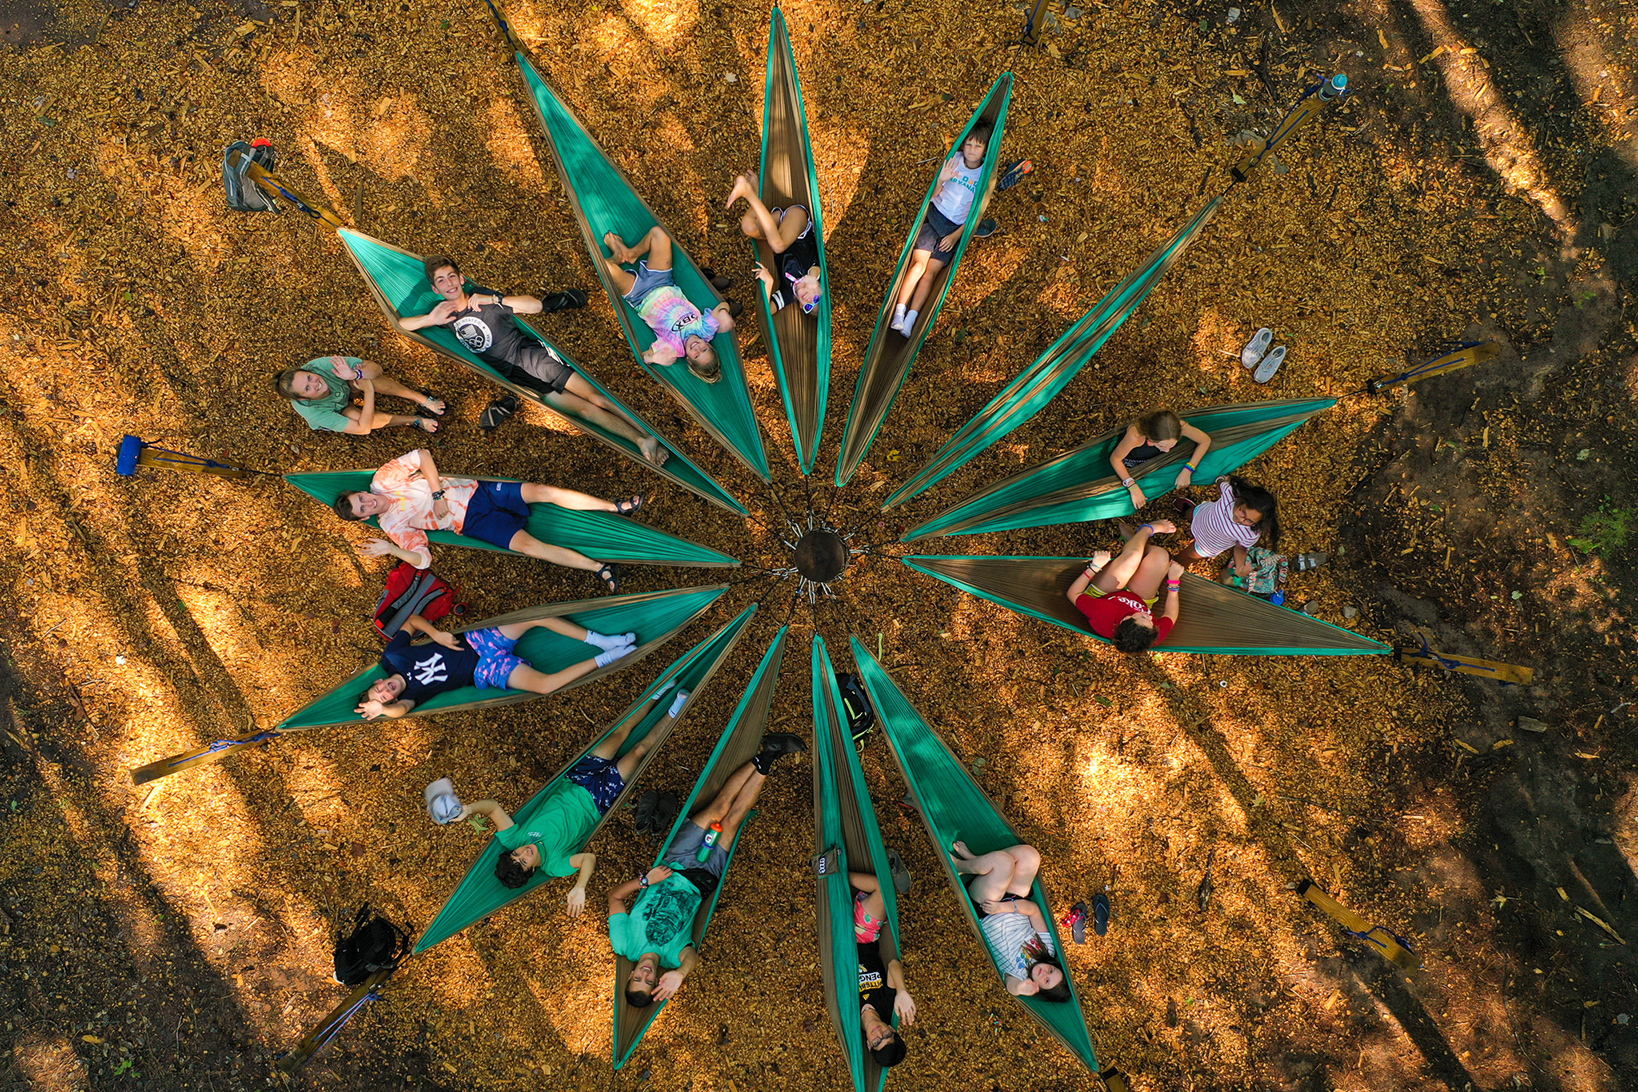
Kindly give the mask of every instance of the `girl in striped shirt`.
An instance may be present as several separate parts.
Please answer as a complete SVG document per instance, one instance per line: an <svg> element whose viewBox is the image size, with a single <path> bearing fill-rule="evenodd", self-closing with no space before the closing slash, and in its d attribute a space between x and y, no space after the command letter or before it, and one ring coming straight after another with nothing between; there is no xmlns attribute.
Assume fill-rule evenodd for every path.
<svg viewBox="0 0 1638 1092"><path fill-rule="evenodd" d="M1245 577L1253 573L1246 551L1256 544L1271 550L1277 548L1280 536L1276 497L1267 490L1232 475L1217 479L1220 491L1219 499L1198 504L1179 498L1177 504L1179 510L1191 515L1191 531L1195 540L1175 555L1177 561L1185 565L1195 561L1213 558L1232 548L1235 574Z"/></svg>

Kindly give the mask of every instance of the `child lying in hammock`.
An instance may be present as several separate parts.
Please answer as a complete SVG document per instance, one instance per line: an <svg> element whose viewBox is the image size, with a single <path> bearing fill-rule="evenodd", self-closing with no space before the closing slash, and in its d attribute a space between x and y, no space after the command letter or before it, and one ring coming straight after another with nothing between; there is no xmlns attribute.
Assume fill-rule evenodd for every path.
<svg viewBox="0 0 1638 1092"><path fill-rule="evenodd" d="M849 880L854 899L855 940L859 965L859 998L861 1005L861 1031L873 1059L883 1068L890 1068L902 1062L908 1051L903 1038L891 1024L896 1012L903 1026L913 1025L916 1011L914 1002L905 985L901 960L894 958L884 959L881 938L886 916L885 902L875 873L849 872Z"/></svg>
<svg viewBox="0 0 1638 1092"><path fill-rule="evenodd" d="M634 245L628 246L611 231L603 237L612 257L604 261L606 272L629 306L638 313L653 331L656 339L643 359L660 366L669 366L685 358L690 372L703 382L714 383L721 379L721 364L710 342L718 333L733 330L734 305L722 302L706 314L688 300L673 278L673 243L662 227L656 226ZM636 262L635 272L626 270L623 264Z"/></svg>
<svg viewBox="0 0 1638 1092"><path fill-rule="evenodd" d="M775 255L778 277L759 261L755 272L768 294L770 312L777 312L794 302L800 305L804 314L811 314L817 309L822 292L818 245L815 239L810 210L800 205L769 209L759 198L757 180L749 174L741 174L736 179L724 207L730 210L737 199L745 199L749 209L740 222L743 233L753 239L765 240Z"/></svg>
<svg viewBox="0 0 1638 1092"><path fill-rule="evenodd" d="M1149 501L1135 479L1143 464L1174 449L1181 439L1195 444L1190 459L1178 472L1175 482L1177 488L1186 488L1191 482L1193 473L1211 446L1211 437L1169 410L1159 410L1140 417L1128 425L1123 436L1111 453L1109 463L1116 476L1127 489L1135 512Z"/></svg>
<svg viewBox="0 0 1638 1092"><path fill-rule="evenodd" d="M365 720L406 717L418 705L439 694L463 688L509 689L545 695L629 654L636 645L635 633L605 636L557 617L512 623L455 634L440 630L419 614L412 614L381 654L381 667L387 675L370 686L355 709ZM526 632L539 626L605 651L551 674L541 672L514 654L515 644ZM410 643L417 633L430 637L432 642L418 645Z"/></svg>
<svg viewBox="0 0 1638 1092"><path fill-rule="evenodd" d="M1118 651L1139 653L1166 640L1180 613L1180 583L1183 569L1163 547L1149 543L1152 534L1173 532L1176 528L1171 521L1159 520L1143 524L1131 533L1120 555L1111 558L1109 551L1098 550L1088 566L1067 589L1068 600L1087 618L1093 632L1113 642ZM1162 617L1155 619L1150 611L1159 598L1163 576L1166 589L1166 603ZM1123 533L1130 528L1122 524Z"/></svg>
<svg viewBox="0 0 1638 1092"><path fill-rule="evenodd" d="M958 149L949 157L942 170L925 219L916 238L910 268L906 273L889 327L909 339L938 273L951 261L965 225L977 202L977 190L993 128L988 122L980 122L972 128ZM988 192L994 191L998 180L992 176Z"/></svg>
<svg viewBox="0 0 1638 1092"><path fill-rule="evenodd" d="M982 855L971 854L963 842L956 841L951 856L956 872L970 877L965 884L975 906L981 930L995 962L1004 975L1006 990L1016 996L1035 996L1044 1001L1065 1002L1072 997L1042 909L1028 897L1040 866L1041 858L1034 846L1018 845Z"/></svg>

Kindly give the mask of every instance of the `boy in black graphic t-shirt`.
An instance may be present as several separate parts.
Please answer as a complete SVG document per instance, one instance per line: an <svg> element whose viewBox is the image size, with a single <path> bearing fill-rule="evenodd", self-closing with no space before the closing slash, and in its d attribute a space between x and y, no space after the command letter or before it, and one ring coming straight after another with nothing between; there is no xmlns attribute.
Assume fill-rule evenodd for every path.
<svg viewBox="0 0 1638 1092"><path fill-rule="evenodd" d="M466 348L508 380L535 391L544 402L563 413L637 444L645 460L662 466L670 455L654 436L648 434L547 345L523 334L514 315L543 313L548 307L538 297L519 295L508 296L473 284L474 293L468 294L466 280L453 260L441 254L424 259L428 281L443 299L426 315L402 318L399 325L408 332L439 325L447 325ZM585 293L572 288L551 296L551 310L584 307L587 300Z"/></svg>
<svg viewBox="0 0 1638 1092"><path fill-rule="evenodd" d="M628 654L636 645L636 634L604 636L559 618L533 620L453 634L438 629L417 613L411 616L381 654L381 667L387 674L366 691L355 711L368 721L378 717L401 718L434 695L465 687L484 689L513 689L545 695ZM540 626L604 651L549 675L536 669L514 654L514 645L527 631ZM411 644L414 633L431 637L430 643Z"/></svg>
<svg viewBox="0 0 1638 1092"><path fill-rule="evenodd" d="M903 1039L892 1023L895 1012L899 1015L902 1027L912 1026L916 1012L915 1004L905 986L902 964L893 954L891 935L884 927L886 912L875 873L849 872L849 882L854 895L855 936L859 971L859 1003L861 1007L861 1029L867 1048L878 1065L887 1069L900 1063L908 1052Z"/></svg>

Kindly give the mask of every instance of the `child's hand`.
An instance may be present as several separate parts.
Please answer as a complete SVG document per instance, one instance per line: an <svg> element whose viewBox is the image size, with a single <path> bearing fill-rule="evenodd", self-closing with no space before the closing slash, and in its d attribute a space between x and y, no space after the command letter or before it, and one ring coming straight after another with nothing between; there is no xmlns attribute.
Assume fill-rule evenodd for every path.
<svg viewBox="0 0 1638 1092"><path fill-rule="evenodd" d="M1135 483L1129 487L1129 496L1135 509L1142 509L1146 504L1148 499L1140 487Z"/></svg>
<svg viewBox="0 0 1638 1092"><path fill-rule="evenodd" d="M1179 473L1175 483L1177 488L1185 488L1191 484L1192 480L1192 471L1187 468L1183 468Z"/></svg>
<svg viewBox="0 0 1638 1092"><path fill-rule="evenodd" d="M430 634L431 640L444 647L454 650L461 650L460 642L454 634L434 628Z"/></svg>
<svg viewBox="0 0 1638 1092"><path fill-rule="evenodd" d="M1101 570L1112 559L1112 553L1107 550L1096 550L1088 566L1094 570Z"/></svg>
<svg viewBox="0 0 1638 1092"><path fill-rule="evenodd" d="M576 886L566 896L566 911L568 916L572 918L579 917L585 908L586 894L584 888Z"/></svg>
<svg viewBox="0 0 1638 1092"><path fill-rule="evenodd" d="M1234 570L1236 574L1241 577L1249 577L1255 571L1249 560L1245 560L1236 565Z"/></svg>
<svg viewBox="0 0 1638 1092"><path fill-rule="evenodd" d="M1168 565L1168 580L1180 580L1185 571L1184 565L1174 560Z"/></svg>
<svg viewBox="0 0 1638 1092"><path fill-rule="evenodd" d="M960 238L962 229L958 228L957 230L949 234L941 239L939 249L942 251L948 251L955 245Z"/></svg>

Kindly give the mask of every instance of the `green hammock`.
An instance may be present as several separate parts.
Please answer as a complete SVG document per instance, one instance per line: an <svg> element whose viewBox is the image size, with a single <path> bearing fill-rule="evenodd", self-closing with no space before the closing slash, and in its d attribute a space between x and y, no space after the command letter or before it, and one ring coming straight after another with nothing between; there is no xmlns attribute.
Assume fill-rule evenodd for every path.
<svg viewBox="0 0 1638 1092"><path fill-rule="evenodd" d="M627 304L606 273L603 235L611 231L627 242L634 242L658 224L672 238L676 287L706 311L723 301L683 248L681 237L663 224L561 100L547 86L503 20L502 27L508 37L552 153L565 193L578 221L593 266L602 281L638 365L671 393L698 424L764 482L771 476L750 399L743 367L732 332L718 333L711 343L721 363L721 379L713 384L701 381L681 362L665 367L650 365L641 356L655 341L652 331Z"/></svg>
<svg viewBox="0 0 1638 1092"><path fill-rule="evenodd" d="M881 1092L888 1073L873 1060L863 1040L852 893L848 872L875 873L887 910L878 945L884 967L900 957L896 893L885 849L857 752L842 727L838 711L842 705L834 671L822 637L815 636L812 651L812 671L815 753L813 765L818 933L827 1007L850 1069L855 1092Z"/></svg>
<svg viewBox="0 0 1638 1092"><path fill-rule="evenodd" d="M761 661L687 799L680 808L677 819L653 861L656 867L695 809L697 802L709 803L735 770L753 758L759 752L777 682L788 625L779 630ZM670 1001L657 1001L642 1010L626 1005L621 984L626 981L634 964L624 957L616 954L616 985L614 996L613 1068L617 1070L629 1061L648 1028ZM753 810L741 825L729 850L729 862L714 894L697 912L693 929L693 944L697 952L703 952L703 939L727 881L729 869L746 826L757 813Z"/></svg>
<svg viewBox="0 0 1638 1092"><path fill-rule="evenodd" d="M1128 492L1110 471L1109 457L1125 433L1123 426L1045 463L1020 472L972 494L902 535L902 543L942 535L972 534L1115 518L1133 513ZM1314 415L1337 404L1333 398L1223 405L1188 413L1186 422L1212 436L1212 447L1193 473L1193 481L1207 483L1240 467L1273 446ZM1192 456L1193 445L1181 441L1172 449L1131 472L1151 502L1173 489L1178 472Z"/></svg>
<svg viewBox="0 0 1638 1092"><path fill-rule="evenodd" d="M1065 387L1142 302L1211 219L1223 199L1221 195L1211 201L1165 245L1150 255L1144 266L1126 278L1066 332L1023 373L1012 381L966 424L906 484L886 500L884 510L898 506L932 486L1039 413Z"/></svg>
<svg viewBox="0 0 1638 1092"><path fill-rule="evenodd" d="M582 552L598 561L705 568L737 567L741 562L715 550L609 512L569 510L554 504L532 504L525 530L538 541ZM368 491L374 470L288 474L286 480L328 508L342 492ZM505 553L515 553L482 540L448 531L427 531L429 542ZM516 480L479 476L477 482ZM379 521L373 517L364 522L378 529ZM443 472L443 478L468 476Z"/></svg>
<svg viewBox="0 0 1638 1092"><path fill-rule="evenodd" d="M1371 655L1391 653L1390 646L1217 582L1186 573L1180 590L1181 605L1177 624L1156 651L1251 655ZM1090 631L1086 617L1067 600L1066 592L1087 563L1084 559L1056 557L907 556L900 559L909 567L1011 610L1105 641Z"/></svg>
<svg viewBox="0 0 1638 1092"><path fill-rule="evenodd" d="M899 768L910 789L937 857L971 930L986 953L990 952L962 878L952 867L950 852L953 842L963 840L972 852L980 854L1026 843L995 807L959 760L922 717L864 645L856 637L851 640L855 660ZM1072 991L1070 1001L1054 1003L1031 996L1013 996L1016 1001L1095 1074L1099 1068L1073 980L1066 966L1065 981ZM1046 889L1038 877L1030 895L1043 912L1056 952L1064 951Z"/></svg>
<svg viewBox="0 0 1638 1092"><path fill-rule="evenodd" d="M635 790L644 772L673 729L680 723L739 640L757 605L752 605L678 659L584 750L565 763L538 793L513 816L516 824L525 825L578 761L590 755L605 740L630 724L631 730L620 750L622 755L644 741L649 747L609 808L570 854L583 851ZM494 868L503 847L491 836L462 881L415 944L412 954L419 954L555 879L538 869L521 889L508 889L495 877ZM668 692L672 686L691 692L678 716L658 735L655 730L668 711L673 696Z"/></svg>
<svg viewBox="0 0 1638 1092"><path fill-rule="evenodd" d="M760 198L770 209L801 205L809 211L824 291L814 314L806 315L794 300L777 313L771 312L767 294L757 287L757 311L771 364L779 385L803 476L809 474L816 459L825 412L831 364L832 301L826 261L819 190L800 85L783 15L777 6L772 13L766 72ZM766 240L755 240L752 248L758 260L779 279L777 259Z"/></svg>
<svg viewBox="0 0 1638 1092"><path fill-rule="evenodd" d="M932 329L948 291L954 280L976 225L981 221L991 179L998 165L1012 89L1012 73L1000 76L952 147L959 149L970 131L983 120L994 127L977 191L978 195L948 265L932 278L927 303L907 339L889 327L897 298L912 259L916 237L925 218L947 156L941 157L921 206L911 223L899 262L885 298L857 382L842 442L835 480L837 486L845 486L862 463L909 374L922 343Z"/></svg>
<svg viewBox="0 0 1638 1092"><path fill-rule="evenodd" d="M569 361L567 355L523 321L516 323L522 333L549 348L584 377L591 386L619 407L622 414L635 420L643 431L655 436L670 455L664 467L658 467L644 458L635 443L548 404L535 390L508 382L496 370L465 348L447 325L406 332L399 325L402 318L427 314L441 298L432 289L425 276L422 257L348 228L337 232L376 301L400 334L470 369L520 397L539 404L583 432L609 445L635 462L719 506L743 515L747 510L667 439L610 393L580 365Z"/></svg>
<svg viewBox="0 0 1638 1092"><path fill-rule="evenodd" d="M631 654L566 685L560 694L634 665L711 606L730 586L721 584L533 606L459 627L454 633L556 616L603 634L638 633L638 645ZM214 763L245 748L292 733L325 726L364 723L355 710L364 692L385 674L378 660L272 727L241 738L221 740L131 771L134 783L141 784L200 765ZM541 671L550 674L596 655L602 650L537 626L518 640L515 653ZM468 687L442 693L416 706L413 716L530 701L542 695L507 689L480 689Z"/></svg>

